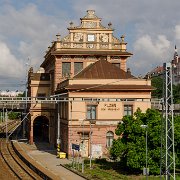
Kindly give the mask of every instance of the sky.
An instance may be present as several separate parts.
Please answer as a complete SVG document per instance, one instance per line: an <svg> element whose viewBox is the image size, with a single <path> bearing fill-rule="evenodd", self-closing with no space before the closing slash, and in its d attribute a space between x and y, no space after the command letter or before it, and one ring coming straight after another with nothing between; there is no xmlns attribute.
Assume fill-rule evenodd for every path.
<svg viewBox="0 0 180 180"><path fill-rule="evenodd" d="M56 39L56 34L60 33L62 37L68 34L67 28L72 20L77 27L80 23L80 18L85 16L87 10L95 10L97 16L102 18L102 25L106 26L110 21L115 30L114 35L119 38L123 35L125 35L125 40L127 43L127 51L133 53L132 57L128 59L127 65L131 70L132 74L136 76L140 76L144 75L155 67L160 66L165 62L170 62L173 58L175 44L180 55L180 15L179 10L180 4L180 0L114 0L32 0L0 0L0 90L5 90L9 89L14 90L23 90L25 87L27 70L30 66L34 67L34 70L37 70L44 59L45 52L52 41Z"/></svg>

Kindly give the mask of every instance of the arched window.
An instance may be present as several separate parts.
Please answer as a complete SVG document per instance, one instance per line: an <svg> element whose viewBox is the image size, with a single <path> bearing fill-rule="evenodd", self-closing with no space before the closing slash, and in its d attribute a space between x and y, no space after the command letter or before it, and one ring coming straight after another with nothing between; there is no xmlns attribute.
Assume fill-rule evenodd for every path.
<svg viewBox="0 0 180 180"><path fill-rule="evenodd" d="M112 142L114 138L114 133L112 131L108 131L106 135L106 147L111 147L112 146Z"/></svg>

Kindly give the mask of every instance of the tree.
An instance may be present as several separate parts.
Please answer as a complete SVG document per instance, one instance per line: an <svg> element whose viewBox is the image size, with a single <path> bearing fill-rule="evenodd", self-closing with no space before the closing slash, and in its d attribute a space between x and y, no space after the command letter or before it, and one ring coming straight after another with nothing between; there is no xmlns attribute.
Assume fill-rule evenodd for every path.
<svg viewBox="0 0 180 180"><path fill-rule="evenodd" d="M152 92L152 97L157 98L162 98L163 94L163 79L161 77L157 76L158 77L154 77L151 79L151 83L154 88L155 88Z"/></svg>
<svg viewBox="0 0 180 180"><path fill-rule="evenodd" d="M175 116L174 119L174 140L175 144L174 147L175 145L176 160L176 168L180 169L180 116Z"/></svg>
<svg viewBox="0 0 180 180"><path fill-rule="evenodd" d="M159 174L160 160L160 153L161 143L160 139L161 123L161 116L159 112L155 110L149 109L145 112L147 113L142 113L140 109L139 109L135 112L134 116L124 116L122 120L122 123L119 123L117 127L115 132L119 137L118 139L113 141L113 143L112 147L110 150L110 155L116 159L119 159L121 164L123 164L124 168L130 172L134 173L138 173L142 172L143 167L145 167L146 157L145 152L146 154L145 133L145 129L141 128L142 123L143 124L148 125L148 162L150 169L150 173L153 174Z"/></svg>
<svg viewBox="0 0 180 180"><path fill-rule="evenodd" d="M173 89L174 104L175 103L177 104L180 103L180 84L179 84L175 86L174 84Z"/></svg>
<svg viewBox="0 0 180 180"><path fill-rule="evenodd" d="M25 90L23 93L17 95L19 96L16 97L25 97Z"/></svg>
<svg viewBox="0 0 180 180"><path fill-rule="evenodd" d="M158 76L159 77L153 77L151 80L152 85L155 89L152 92L152 96L153 98L157 98L159 99L163 97L163 80L162 78ZM174 103L178 103L176 104L180 103L180 84L176 85L173 85L173 91Z"/></svg>
<svg viewBox="0 0 180 180"><path fill-rule="evenodd" d="M8 119L12 120L17 119L19 119L20 113L18 112L12 112L8 113Z"/></svg>

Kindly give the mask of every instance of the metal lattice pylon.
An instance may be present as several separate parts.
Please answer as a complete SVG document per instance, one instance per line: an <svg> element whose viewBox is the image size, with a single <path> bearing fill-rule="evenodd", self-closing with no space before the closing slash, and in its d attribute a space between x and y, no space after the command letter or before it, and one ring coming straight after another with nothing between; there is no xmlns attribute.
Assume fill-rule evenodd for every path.
<svg viewBox="0 0 180 180"><path fill-rule="evenodd" d="M164 63L163 67L164 69L164 77L163 97L163 101L162 103L163 107L163 112L161 138L161 168L160 173L161 179L169 180L172 179L176 179L175 176L175 161L174 142L174 127L173 108L174 110L173 103L173 98L172 79L172 67L171 63Z"/></svg>

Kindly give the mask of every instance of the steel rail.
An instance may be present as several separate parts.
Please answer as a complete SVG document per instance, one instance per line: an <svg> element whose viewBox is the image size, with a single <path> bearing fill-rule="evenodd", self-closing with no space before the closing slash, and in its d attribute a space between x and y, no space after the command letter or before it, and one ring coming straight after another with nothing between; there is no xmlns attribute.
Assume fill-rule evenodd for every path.
<svg viewBox="0 0 180 180"><path fill-rule="evenodd" d="M14 148L10 147L11 146L10 141L7 142L4 137L0 139L1 147L0 145L1 151L1 156L3 159L3 161L9 169L8 170L12 172L14 176L18 178L19 179L42 179L21 160L19 158L16 154L12 149ZM9 134L12 131L10 130L14 130L14 128L16 125L16 123L12 124L9 124L8 129Z"/></svg>
<svg viewBox="0 0 180 180"><path fill-rule="evenodd" d="M85 101L90 101L107 102L105 101L110 102L127 101L138 101L149 102L152 100L149 98L108 98L90 97L26 97L28 98L22 97L0 97L0 103L1 105L9 103L29 103L33 104L40 103L54 103L63 102L67 102L78 101L76 102Z"/></svg>

